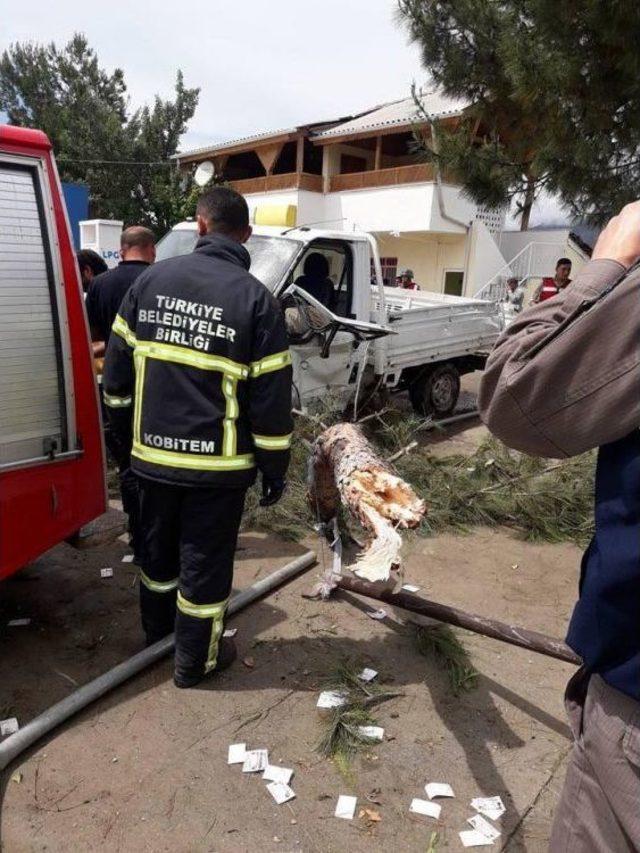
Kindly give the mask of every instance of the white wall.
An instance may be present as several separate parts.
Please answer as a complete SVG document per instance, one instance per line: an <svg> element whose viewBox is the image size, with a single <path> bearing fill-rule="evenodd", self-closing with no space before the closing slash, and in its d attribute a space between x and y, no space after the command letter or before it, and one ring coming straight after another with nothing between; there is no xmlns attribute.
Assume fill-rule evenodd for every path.
<svg viewBox="0 0 640 853"><path fill-rule="evenodd" d="M270 205L293 204L298 206L297 223L325 222L328 227L375 232L433 232L462 235L466 233L465 227L441 217L434 183L417 183L399 186L370 188L325 194L295 190L251 194L246 196L251 212L258 205ZM444 186L443 190L447 214L464 222L471 222L476 210L475 206L464 199L457 188Z"/></svg>
<svg viewBox="0 0 640 853"><path fill-rule="evenodd" d="M505 267L505 260L495 240L484 223L479 220L474 220L470 232L469 259L463 295L471 297L488 283L490 279Z"/></svg>
<svg viewBox="0 0 640 853"><path fill-rule="evenodd" d="M462 235L458 236L440 235L427 233L403 237L392 237L387 234L376 234L380 257L398 257L398 268L407 267L412 269L417 282L423 290L441 293L444 292L444 275L446 270L464 270L466 236Z"/></svg>

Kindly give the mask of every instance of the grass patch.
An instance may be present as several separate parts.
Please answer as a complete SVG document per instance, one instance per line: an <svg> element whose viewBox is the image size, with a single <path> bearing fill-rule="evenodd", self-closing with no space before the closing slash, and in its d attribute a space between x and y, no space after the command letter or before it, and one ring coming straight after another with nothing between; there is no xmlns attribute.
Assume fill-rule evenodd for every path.
<svg viewBox="0 0 640 853"><path fill-rule="evenodd" d="M473 665L467 650L451 628L444 626L418 627L415 634L416 646L420 654L426 657L434 657L441 668L446 672L451 690L457 696L476 687L479 674Z"/></svg>

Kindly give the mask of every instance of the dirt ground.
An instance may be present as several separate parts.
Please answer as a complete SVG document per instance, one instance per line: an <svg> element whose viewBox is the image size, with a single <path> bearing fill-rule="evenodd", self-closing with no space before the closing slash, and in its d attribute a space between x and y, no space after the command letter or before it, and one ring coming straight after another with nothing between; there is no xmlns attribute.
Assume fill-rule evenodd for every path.
<svg viewBox="0 0 640 853"><path fill-rule="evenodd" d="M315 537L297 545L251 530L240 537L235 586L242 589L309 548L318 553L319 564L289 586L233 618L240 657L235 666L204 690L177 691L171 681L171 660L165 660L89 708L17 760L1 777L3 851L354 851L379 850L426 851L433 831L440 833L436 850L462 850L460 839L473 797L500 795L507 808L495 850L544 851L570 745L561 697L571 666L465 632L459 632L481 675L476 689L455 699L436 661L419 655L406 629L393 620L373 621L364 612L379 605L342 594L326 604L301 598L330 555ZM72 690L141 649L134 566L120 562L127 549L120 541L85 553L60 545L3 586L0 607L0 717L16 716L23 724ZM418 584L427 597L562 637L576 592L580 553L576 547L526 544L508 533L480 529L466 536L412 537L407 542L406 580ZM385 740L342 771L315 751L323 723L316 708L317 695L335 664L345 658L380 671L379 680L403 694L374 710ZM228 744L239 741L269 750L271 761L294 769L294 801L277 807L260 779L226 763ZM430 781L450 782L457 798L443 801L441 820L414 817L408 807ZM381 822L338 820L333 815L338 794L356 794L359 806L378 810ZM31 617L30 626L7 628L8 619ZM100 567L113 566L114 578L100 579Z"/></svg>

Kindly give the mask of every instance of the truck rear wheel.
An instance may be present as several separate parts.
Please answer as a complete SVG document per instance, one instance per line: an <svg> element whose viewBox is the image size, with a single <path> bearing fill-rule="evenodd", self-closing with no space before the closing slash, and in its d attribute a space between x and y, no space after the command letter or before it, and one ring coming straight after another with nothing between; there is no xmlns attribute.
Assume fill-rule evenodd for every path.
<svg viewBox="0 0 640 853"><path fill-rule="evenodd" d="M460 375L454 364L446 363L427 369L409 388L410 400L416 413L423 416L429 416L446 417L452 413L457 403L460 391Z"/></svg>

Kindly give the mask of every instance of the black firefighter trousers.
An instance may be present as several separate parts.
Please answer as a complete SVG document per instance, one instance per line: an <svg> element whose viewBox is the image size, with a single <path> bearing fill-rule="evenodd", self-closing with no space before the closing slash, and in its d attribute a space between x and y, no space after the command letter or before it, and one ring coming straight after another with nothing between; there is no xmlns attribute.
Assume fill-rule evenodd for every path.
<svg viewBox="0 0 640 853"><path fill-rule="evenodd" d="M142 562L140 578L140 598L142 622L148 643L153 643L175 630L175 670L177 675L188 677L204 675L215 667L219 640L223 632L226 609L232 586L234 557L246 492L245 488L200 488L167 484L139 477L140 523L142 546Z"/></svg>

